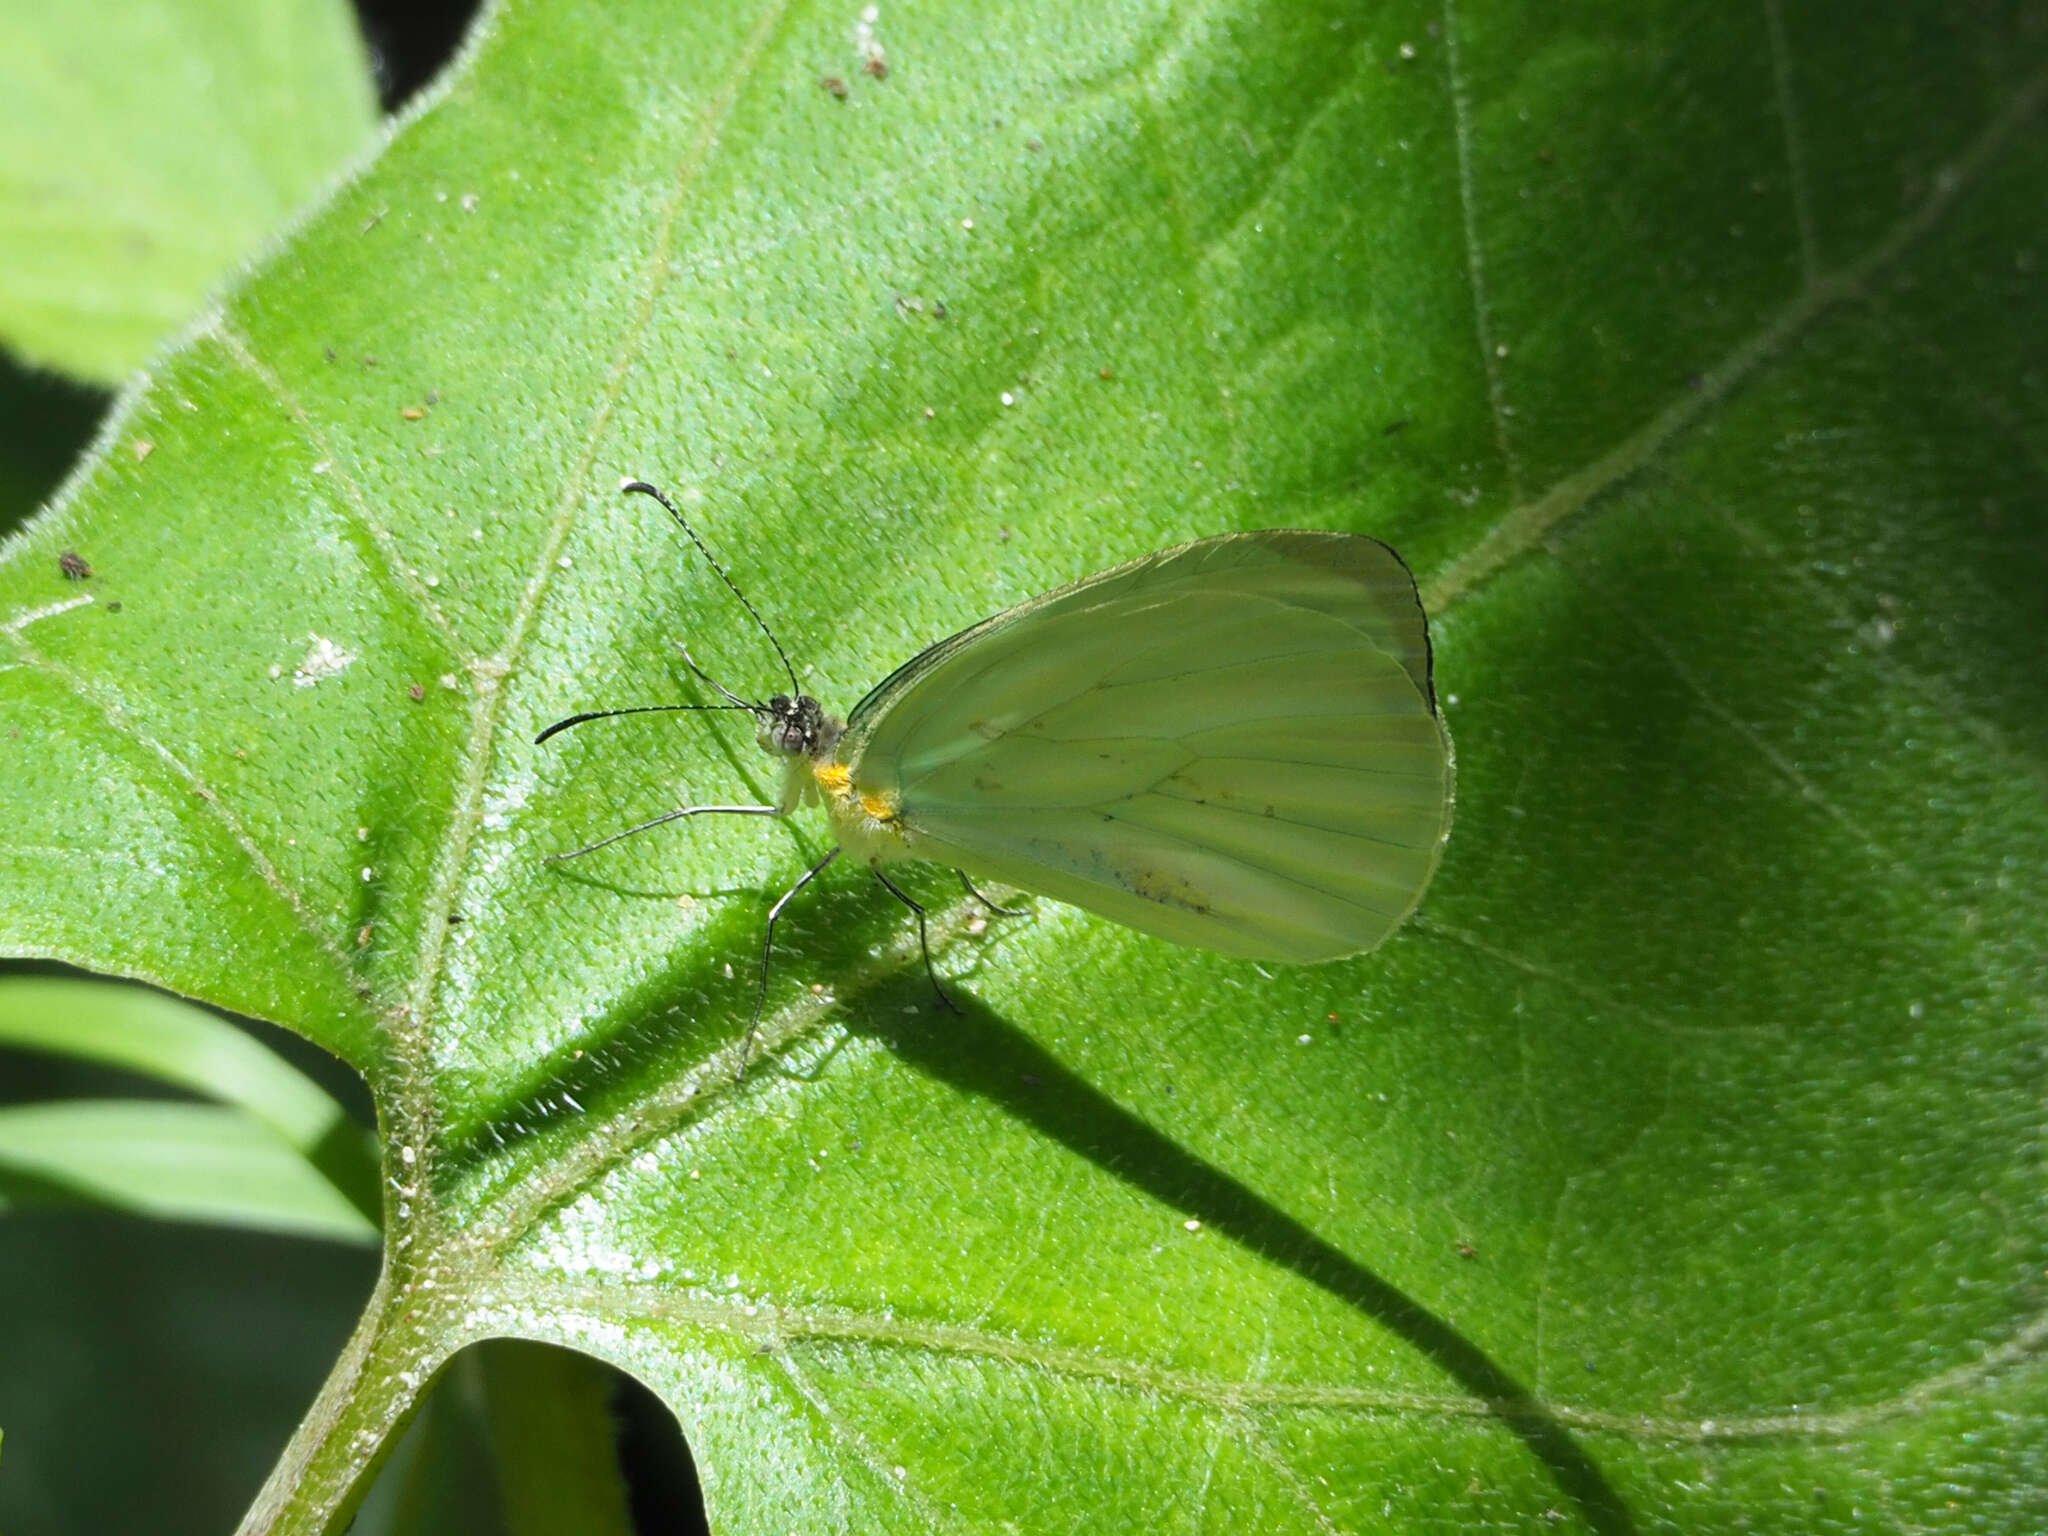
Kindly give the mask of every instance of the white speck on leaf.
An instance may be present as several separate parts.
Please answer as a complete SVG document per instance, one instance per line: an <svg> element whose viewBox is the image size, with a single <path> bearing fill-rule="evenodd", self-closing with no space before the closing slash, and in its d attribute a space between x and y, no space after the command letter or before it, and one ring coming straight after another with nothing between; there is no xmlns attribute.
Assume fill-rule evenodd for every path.
<svg viewBox="0 0 2048 1536"><path fill-rule="evenodd" d="M870 4L863 8L854 32L855 52L863 67L885 59L884 50L874 30L879 19L879 9L877 5Z"/></svg>
<svg viewBox="0 0 2048 1536"><path fill-rule="evenodd" d="M482 824L486 829L495 831L505 829L516 815L527 806L530 787L527 783L520 782L510 785L502 794L491 797L486 803Z"/></svg>
<svg viewBox="0 0 2048 1536"><path fill-rule="evenodd" d="M311 687L341 673L358 658L355 653L349 652L322 635L312 634L308 636L311 643L306 654L293 673L293 684L298 687Z"/></svg>

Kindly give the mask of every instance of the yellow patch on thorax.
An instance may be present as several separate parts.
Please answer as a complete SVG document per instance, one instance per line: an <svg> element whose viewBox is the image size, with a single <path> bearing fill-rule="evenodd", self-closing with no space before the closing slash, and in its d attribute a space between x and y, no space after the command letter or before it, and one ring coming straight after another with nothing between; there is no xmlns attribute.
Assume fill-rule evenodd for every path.
<svg viewBox="0 0 2048 1536"><path fill-rule="evenodd" d="M874 864L910 857L901 816L901 798L894 790L856 791L849 767L831 762L814 765L812 771L842 846L861 861Z"/></svg>

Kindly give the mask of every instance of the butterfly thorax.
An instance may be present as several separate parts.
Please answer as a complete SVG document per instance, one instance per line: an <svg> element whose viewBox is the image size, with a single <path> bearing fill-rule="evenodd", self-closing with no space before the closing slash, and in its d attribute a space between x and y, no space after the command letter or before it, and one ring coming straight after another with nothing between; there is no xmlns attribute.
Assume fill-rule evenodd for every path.
<svg viewBox="0 0 2048 1536"><path fill-rule="evenodd" d="M787 814L813 795L824 802L841 846L864 863L882 863L909 856L900 816L900 800L891 792L862 791L855 785L851 766L839 761L836 753L846 728L843 721L828 714L814 698L777 695L757 715L757 742L762 748L785 759L785 777L777 806Z"/></svg>
<svg viewBox="0 0 2048 1536"><path fill-rule="evenodd" d="M762 748L785 759L785 777L777 806L786 813L813 796L823 801L840 844L862 862L875 864L908 856L898 797L888 791L864 791L854 783L854 769L837 757L846 726L809 696L775 696L757 715L757 740Z"/></svg>

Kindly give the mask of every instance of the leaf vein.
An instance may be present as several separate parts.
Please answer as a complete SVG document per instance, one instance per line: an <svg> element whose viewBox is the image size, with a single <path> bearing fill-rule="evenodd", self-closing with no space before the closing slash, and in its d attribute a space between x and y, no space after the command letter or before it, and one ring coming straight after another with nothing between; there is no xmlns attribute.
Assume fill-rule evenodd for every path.
<svg viewBox="0 0 2048 1536"><path fill-rule="evenodd" d="M349 468L346 459L279 374L256 354L252 342L218 314L208 328L238 368L259 382L307 438L322 459L332 467L334 483L341 489L345 515L365 535L377 556L379 574L388 586L398 591L444 639L454 654L466 667L476 660L414 568L409 565L390 530L372 513L364 490Z"/></svg>
<svg viewBox="0 0 2048 1536"><path fill-rule="evenodd" d="M335 940L314 922L302 895L285 877L237 815L222 800L219 793L169 747L127 719L124 711L88 680L37 651L15 634L12 638L27 666L52 678L94 710L105 729L117 739L142 752L145 764L153 760L160 787L189 797L216 822L240 850L263 884L282 902L296 924L331 958L353 992L367 997L367 991Z"/></svg>
<svg viewBox="0 0 2048 1536"><path fill-rule="evenodd" d="M1216 1405L1231 1411L1292 1408L1474 1420L1530 1411L1528 1399L1501 1404L1473 1396L1331 1383L1250 1381L1153 1363L1085 1347L993 1334L962 1325L859 1312L835 1311L679 1295L650 1287L578 1276L574 1281L537 1277L531 1293L507 1297L507 1303L590 1311L614 1321L621 1317L673 1321L785 1348L791 1340L867 1345L874 1349L991 1361L1069 1378L1104 1382L1123 1390ZM2048 1315L2035 1315L1977 1359L1919 1381L1889 1398L1823 1414L1798 1410L1696 1418L1661 1417L1545 1402L1534 1404L1564 1427L1644 1443L1730 1444L1798 1440L1843 1440L1927 1408L2048 1355Z"/></svg>
<svg viewBox="0 0 2048 1536"><path fill-rule="evenodd" d="M1817 282L1820 270L1816 232L1804 159L1803 143L1792 86L1792 67L1783 14L1783 0L1762 0L1772 62L1776 109L1780 122L1783 151L1787 165L1789 192L1799 245L1803 283L1810 289Z"/></svg>
<svg viewBox="0 0 2048 1536"><path fill-rule="evenodd" d="M948 1521L941 1510L908 1484L907 1475L897 1476L900 1469L892 1465L860 1430L851 1424L821 1388L812 1381L786 1349L773 1349L770 1356L799 1396L816 1412L835 1440L849 1449L869 1469L877 1483L914 1510L926 1529L962 1528L957 1518ZM836 1489L841 1499L843 1516L852 1514L847 1505L847 1491L843 1485Z"/></svg>
<svg viewBox="0 0 2048 1536"><path fill-rule="evenodd" d="M1161 113L1149 80L1136 97L1142 107L1156 171L1165 187L1172 221L1174 247L1187 273L1188 306L1198 333L1197 340L1209 365L1212 386L1222 419L1232 473L1231 489L1241 492L1249 487L1249 456L1242 423L1220 345L1207 274L1199 255L1193 223L1177 159L1162 142Z"/></svg>
<svg viewBox="0 0 2048 1536"><path fill-rule="evenodd" d="M1542 543L1555 528L1647 465L1685 430L1734 393L1756 370L1783 354L1822 315L1846 300L1861 296L1871 277L1895 262L1937 223L2018 129L2038 112L2048 91L2048 70L2033 77L1957 162L1935 178L1928 196L1855 261L1818 278L1759 330L1739 343L1689 390L1600 457L1563 478L1534 501L1519 504L1502 516L1465 554L1452 561L1425 585L1424 602L1431 613L1441 614Z"/></svg>
<svg viewBox="0 0 2048 1536"><path fill-rule="evenodd" d="M637 301L587 429L583 450L562 485L539 552L496 653L471 668L476 688L453 813L428 880L429 904L423 915L419 957L401 1039L393 1041L402 1067L393 1082L422 1122L412 1127L414 1141L424 1149L434 1144L427 1119L433 1095L426 1041L449 940L448 914L458 908L492 766L505 678L517 664L551 585L551 577L583 505L588 477L644 341L670 272L674 231L682 209L717 144L718 130L753 71L791 0L772 0L752 29L718 94L709 102L679 163L674 185L662 207Z"/></svg>
<svg viewBox="0 0 2048 1536"><path fill-rule="evenodd" d="M1469 101L1463 78L1456 0L1443 0L1443 30L1447 63L1447 79L1458 164L1459 199L1475 327L1497 450L1507 474L1511 501L1519 506L1524 494L1521 468L1507 425L1511 412L1506 399L1500 353L1493 333L1477 207Z"/></svg>

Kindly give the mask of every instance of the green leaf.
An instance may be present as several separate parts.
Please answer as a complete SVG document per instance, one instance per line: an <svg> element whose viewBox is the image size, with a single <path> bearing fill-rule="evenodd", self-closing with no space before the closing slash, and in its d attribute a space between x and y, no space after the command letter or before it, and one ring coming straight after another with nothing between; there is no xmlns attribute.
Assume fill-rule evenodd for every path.
<svg viewBox="0 0 2048 1536"><path fill-rule="evenodd" d="M131 1100L57 1102L0 1108L0 1207L71 1199L160 1218L231 1224L340 1241L375 1241L377 1226L263 1123L242 1111L211 1106Z"/></svg>
<svg viewBox="0 0 2048 1536"><path fill-rule="evenodd" d="M139 988L57 978L0 976L0 1046L45 1051L122 1068L237 1106L256 1119L348 1198L364 1219L374 1224L380 1211L376 1139L314 1082L240 1029L182 1001Z"/></svg>
<svg viewBox="0 0 2048 1536"><path fill-rule="evenodd" d="M864 73L859 10L528 6L499 12L465 73L125 405L105 455L0 563L0 947L131 976L300 1029L368 1074L385 1124L387 1269L361 1330L251 1515L250 1530L337 1531L434 1370L467 1342L502 1333L592 1350L649 1382L685 1426L717 1529L1350 1529L1821 1530L2039 1526L2048 1209L2041 1172L2048 755L2043 9L1698 8L1657 7L882 9L886 80ZM1057 582L1202 532L1297 523L1374 532L1422 575L1460 767L1459 825L1419 921L1369 958L1281 973L1167 947L1050 905L987 923L934 871L935 949L965 1017L934 1013L906 918L856 870L834 870L783 916L761 1060L735 1085L766 906L822 848L819 829L690 822L557 866L543 859L685 800L752 800L769 771L731 721L635 717L530 744L572 711L695 698L676 641L730 687L773 689L775 657L694 550L611 488L628 472L671 486L827 703L842 709L922 644ZM101 571L81 588L56 574L65 547Z"/></svg>
<svg viewBox="0 0 2048 1536"><path fill-rule="evenodd" d="M0 4L0 101L0 340L33 363L98 382L117 382L198 309L206 293L373 139L378 112L353 14L340 0L167 0L149 5L59 4L6 0Z"/></svg>
<svg viewBox="0 0 2048 1536"><path fill-rule="evenodd" d="M48 1051L119 1067L239 1106L266 1124L289 1145L307 1152L319 1146L347 1116L341 1106L309 1079L233 1025L177 999L139 989L51 978L0 976L0 1046Z"/></svg>
<svg viewBox="0 0 2048 1536"><path fill-rule="evenodd" d="M635 1530L621 1479L611 1404L615 1373L583 1354L517 1340L490 1340L460 1354L437 1379L351 1530L362 1536L627 1536Z"/></svg>
<svg viewBox="0 0 2048 1536"><path fill-rule="evenodd" d="M614 1377L602 1366L582 1354L505 1339L482 1346L478 1362L486 1385L494 1451L510 1536L633 1536L634 1524L621 1480L609 1401Z"/></svg>

